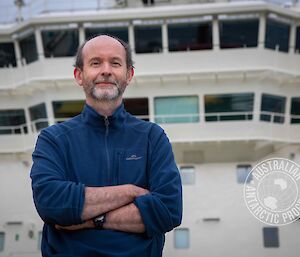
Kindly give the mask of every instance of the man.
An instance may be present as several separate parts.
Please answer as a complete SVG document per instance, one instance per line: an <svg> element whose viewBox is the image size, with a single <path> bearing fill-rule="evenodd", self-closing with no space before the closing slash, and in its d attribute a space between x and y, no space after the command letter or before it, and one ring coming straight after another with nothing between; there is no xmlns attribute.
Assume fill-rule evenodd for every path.
<svg viewBox="0 0 300 257"><path fill-rule="evenodd" d="M44 129L39 136L33 156L33 166L31 172L33 195L37 211L45 223L43 231L42 248L42 256L71 256L100 257L119 256L124 257L161 256L164 243L164 234L180 224L182 216L182 197L180 177L174 159L170 143L161 128L155 124L139 120L127 113L122 103L122 96L134 73L130 50L127 44L116 38L100 35L84 43L78 50L74 73L77 83L82 86L86 96L86 103L81 114L65 122Z"/></svg>

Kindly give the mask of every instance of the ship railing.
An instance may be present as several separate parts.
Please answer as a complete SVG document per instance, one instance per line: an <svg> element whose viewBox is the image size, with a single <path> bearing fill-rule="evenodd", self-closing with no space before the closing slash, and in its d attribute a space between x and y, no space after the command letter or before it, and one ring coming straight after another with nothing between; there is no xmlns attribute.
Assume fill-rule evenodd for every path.
<svg viewBox="0 0 300 257"><path fill-rule="evenodd" d="M250 112L219 112L200 114L172 114L148 115L136 115L136 117L145 120L149 120L160 124L185 123L193 123L210 124L216 122L241 122L245 121L250 122L256 121L260 122L264 122L272 124L300 124L300 115L292 115L294 114L287 115L282 113L278 113L265 111L262 111L258 113ZM0 136L5 134L18 135L24 135L32 133L38 133L42 129L50 125L50 124L59 123L67 120L72 117L65 117L63 118L54 118L56 119L43 118L37 119L29 123L17 125L0 126Z"/></svg>

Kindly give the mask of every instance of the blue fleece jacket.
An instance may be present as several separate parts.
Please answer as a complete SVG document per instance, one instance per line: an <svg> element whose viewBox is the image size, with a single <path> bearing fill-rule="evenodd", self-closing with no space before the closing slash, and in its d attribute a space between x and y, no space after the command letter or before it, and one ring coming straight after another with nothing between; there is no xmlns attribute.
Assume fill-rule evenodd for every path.
<svg viewBox="0 0 300 257"><path fill-rule="evenodd" d="M81 114L65 122L44 129L40 134L33 155L33 163L31 174L34 201L38 212L45 223L43 231L42 248L43 257L57 256L106 257L141 257L146 256L157 257L161 256L164 243L164 234L180 224L182 216L182 191L179 173L175 163L170 143L164 132L158 125L140 120L127 113L122 104L107 120L86 104ZM88 229L71 232L56 230L53 224L68 225L82 223L81 216L83 208L85 186L109 186L123 184L132 184L149 189L150 193L136 198L134 202L141 214L147 232L142 234L120 232L122 231Z"/></svg>

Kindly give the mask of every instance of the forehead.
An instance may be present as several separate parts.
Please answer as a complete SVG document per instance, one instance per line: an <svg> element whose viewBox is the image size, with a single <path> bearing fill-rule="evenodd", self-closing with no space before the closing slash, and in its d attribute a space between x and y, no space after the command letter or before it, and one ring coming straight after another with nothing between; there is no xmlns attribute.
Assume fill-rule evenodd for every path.
<svg viewBox="0 0 300 257"><path fill-rule="evenodd" d="M89 59L97 57L104 58L119 58L125 61L126 57L126 54L124 46L117 40L108 36L99 36L97 37L92 39L88 41L85 45L83 49L83 60L86 61L91 60Z"/></svg>

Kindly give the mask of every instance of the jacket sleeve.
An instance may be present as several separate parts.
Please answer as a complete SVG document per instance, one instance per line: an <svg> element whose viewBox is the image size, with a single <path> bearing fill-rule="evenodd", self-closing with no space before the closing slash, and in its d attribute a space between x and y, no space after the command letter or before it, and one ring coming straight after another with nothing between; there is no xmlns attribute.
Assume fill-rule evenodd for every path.
<svg viewBox="0 0 300 257"><path fill-rule="evenodd" d="M68 181L66 174L66 159L61 147L56 141L53 135L55 133L49 133L48 130L43 130L39 136L33 154L33 164L30 175L32 180L33 199L37 210L41 218L47 223L66 225L78 224L82 222L80 217L82 212L84 199L84 185L79 183Z"/></svg>
<svg viewBox="0 0 300 257"><path fill-rule="evenodd" d="M182 218L182 188L180 176L174 158L170 142L162 129L155 124L150 134L150 152L148 156L149 166L148 176L149 180L149 187L150 193L136 198L135 203L141 214L148 236L153 236L165 233L180 225Z"/></svg>

